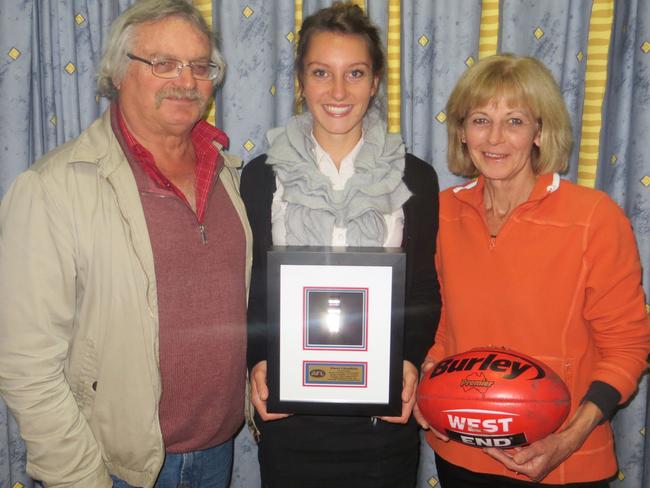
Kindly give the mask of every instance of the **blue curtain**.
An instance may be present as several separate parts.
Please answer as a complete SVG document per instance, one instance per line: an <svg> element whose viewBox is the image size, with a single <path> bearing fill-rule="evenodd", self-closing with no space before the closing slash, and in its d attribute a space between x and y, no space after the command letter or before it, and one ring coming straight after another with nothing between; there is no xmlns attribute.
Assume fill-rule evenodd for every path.
<svg viewBox="0 0 650 488"><path fill-rule="evenodd" d="M582 123L581 118L584 95L584 84L586 63L586 49L592 0L570 0L539 2L532 0L504 0L503 9L502 26L499 51L504 52L511 52L523 55L533 56L543 61L553 73L560 86L572 120L575 144L567 177L575 182L578 168L578 150ZM532 34L539 26L543 31L543 35L539 40ZM585 55L582 59L577 56L582 51Z"/></svg>
<svg viewBox="0 0 650 488"><path fill-rule="evenodd" d="M602 132L597 179L597 186L613 197L626 212L634 228L643 265L643 279L647 303L650 296L650 141L650 14L650 2L641 0L616 1L612 39L610 50L609 81L603 110L605 123ZM650 395L647 378L642 383L638 394L628 406L616 415L613 424L615 431L622 480L620 486L650 486L650 441L647 434L650 426Z"/></svg>
<svg viewBox="0 0 650 488"><path fill-rule="evenodd" d="M6 0L0 3L0 114L0 198L16 176L41 155L73 137L97 117L106 105L95 98L95 73L111 21L135 0ZM213 24L228 64L226 80L216 97L217 123L231 136L231 150L247 160L266 150L265 132L271 127L284 124L294 111L293 55L295 47L294 0L213 0ZM634 226L644 267L644 285L648 297L650 278L650 130L650 0L617 0L609 59L609 74L603 116L597 186L617 199ZM446 127L440 115L456 79L467 67L468 58L477 59L482 0L433 1L429 0L401 0L401 112L402 134L410 151L433 164L439 174L442 189L461 181L446 170ZM571 113L576 141L568 178L576 180L584 84L586 50L592 0L500 0L499 50L536 56L548 65L558 79ZM650 441L645 433L649 425L647 377L633 400L614 419L621 474L613 486L629 488L650 488ZM25 452L14 421L0 400L0 488L34 484L25 473ZM259 487L256 447L246 428L237 438L233 488ZM436 487L438 483L431 451L424 442L418 488ZM385 31L388 24L388 0L367 0L368 14ZM303 16L330 4L332 0L303 0ZM545 33L540 39L530 35L540 25Z"/></svg>
<svg viewBox="0 0 650 488"><path fill-rule="evenodd" d="M16 176L46 152L76 136L99 115L106 103L97 100L95 93L95 74L110 24L133 0L11 0L0 3L0 91L3 95L0 110L0 197ZM19 486L32 487L34 482L25 474L25 450L13 418L0 399L0 488Z"/></svg>
<svg viewBox="0 0 650 488"><path fill-rule="evenodd" d="M0 4L0 89L5 96L0 117L0 138L3 142L3 150L0 154L0 193L4 194L11 181L33 161L54 147L76 136L99 115L101 108L95 96L95 74L110 24L115 17L134 0L115 0L98 2L94 0L12 0Z"/></svg>
<svg viewBox="0 0 650 488"><path fill-rule="evenodd" d="M467 67L466 61L470 58L477 60L481 9L481 0L460 0L452 2L433 2L426 0L411 0L402 2L402 32L401 36L402 64L402 104L401 109L402 131L407 147L416 155L433 164L439 176L441 188L446 188L462 181L447 170L446 163L447 129L444 118L438 116L444 112L447 99L457 79Z"/></svg>
<svg viewBox="0 0 650 488"><path fill-rule="evenodd" d="M272 1L254 0L246 3L230 0L223 2L215 2L213 10L213 25L218 34L221 49L227 56L228 65L225 80L216 97L217 124L229 134L231 142L231 150L247 159L265 149L265 134L268 128L283 124L293 112L294 104L293 57L294 45L290 40L294 27L294 0L276 0ZM244 12L244 7L251 9Z"/></svg>

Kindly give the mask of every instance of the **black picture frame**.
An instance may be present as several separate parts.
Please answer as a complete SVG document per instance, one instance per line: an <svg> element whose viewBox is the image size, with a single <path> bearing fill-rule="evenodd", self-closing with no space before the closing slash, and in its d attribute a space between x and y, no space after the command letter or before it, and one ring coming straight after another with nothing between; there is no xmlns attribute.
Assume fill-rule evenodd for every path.
<svg viewBox="0 0 650 488"><path fill-rule="evenodd" d="M267 381L269 389L267 408L270 413L365 416L386 416L401 415L402 401L405 282L406 257L401 248L319 247L276 246L267 251L268 328L267 343ZM332 304L336 305L341 292L364 290L347 300L340 300L355 311L353 339L342 339L342 348L319 339L317 347L306 347L301 339L302 353L281 355L281 350L299 349L297 335L309 327L308 298L299 303L295 298L300 293L307 298L309 290L332 293ZM335 274L338 285L319 287L321 270L323 275ZM356 314L364 316L367 321L366 337L360 338L358 331L360 318ZM371 307L381 312L367 315L367 311L355 310L368 299ZM280 325L283 308L291 310L291 319ZM294 298L283 297L283 273L285 277L285 293L288 285ZM388 375L388 380L375 376L379 370ZM302 385L298 385L296 368L300 368ZM295 392L295 396L283 394L287 386ZM378 273L383 278L371 283L373 273ZM366 285L359 286L366 274L369 281ZM297 306L305 307L299 320ZM373 316L382 318L376 321L376 332L373 328ZM381 401L371 397L374 393L382 396ZM363 347L365 339L370 345L370 349ZM316 306L323 301L317 295ZM348 279L356 285L346 286ZM375 295L385 299L376 301ZM292 371L289 376L282 371ZM372 389L378 383L383 386ZM390 304L385 298L390 295ZM320 324L314 330L319 331Z"/></svg>

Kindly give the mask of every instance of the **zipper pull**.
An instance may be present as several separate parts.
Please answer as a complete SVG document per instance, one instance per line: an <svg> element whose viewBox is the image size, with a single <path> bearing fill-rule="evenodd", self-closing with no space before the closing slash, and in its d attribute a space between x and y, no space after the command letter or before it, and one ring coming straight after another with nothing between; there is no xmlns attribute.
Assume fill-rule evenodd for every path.
<svg viewBox="0 0 650 488"><path fill-rule="evenodd" d="M203 244L207 244L207 237L205 229L205 227L203 224L199 224L199 230L201 237L202 242Z"/></svg>

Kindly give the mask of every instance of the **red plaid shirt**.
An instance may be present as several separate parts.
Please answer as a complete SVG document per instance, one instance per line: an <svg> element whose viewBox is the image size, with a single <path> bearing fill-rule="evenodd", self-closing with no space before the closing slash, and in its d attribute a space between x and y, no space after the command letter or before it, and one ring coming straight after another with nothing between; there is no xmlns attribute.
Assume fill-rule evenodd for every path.
<svg viewBox="0 0 650 488"><path fill-rule="evenodd" d="M226 149L229 145L229 139L225 133L201 119L191 131L191 140L194 147L196 159L195 175L196 187L196 213L198 221L202 224L204 217L209 193L216 173L223 159L219 156L219 149L212 143L215 141ZM160 171L155 162L153 155L135 139L128 129L118 106L114 104L112 108L112 115L116 117L122 134L129 150L135 157L147 175L160 187L170 190L191 208L186 196Z"/></svg>

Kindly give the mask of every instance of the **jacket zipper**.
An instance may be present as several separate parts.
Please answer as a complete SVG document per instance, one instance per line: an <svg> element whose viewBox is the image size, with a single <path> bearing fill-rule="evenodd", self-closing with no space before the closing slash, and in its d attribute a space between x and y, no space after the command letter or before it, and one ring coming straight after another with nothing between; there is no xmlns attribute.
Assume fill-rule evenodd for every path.
<svg viewBox="0 0 650 488"><path fill-rule="evenodd" d="M206 228L204 224L198 221L198 218L195 212L186 203L181 201L184 207L188 209L192 214L197 221L199 234L202 242L205 246L208 242ZM143 193L153 194L157 197L162 198L174 198L179 199L175 194L174 196L152 192L146 190L142 190Z"/></svg>
<svg viewBox="0 0 650 488"><path fill-rule="evenodd" d="M198 221L198 217L194 211L192 211L193 215L197 218L199 233L203 244L207 246L208 242L206 228L204 224ZM215 185L219 182L221 172L225 169L225 165L221 165L215 173L213 177L214 179L213 185ZM214 186L208 195L208 199L212 198L214 191Z"/></svg>
<svg viewBox="0 0 650 488"><path fill-rule="evenodd" d="M478 214L480 219L483 223L486 234L488 238L488 247L490 251L493 251L496 247L498 235L491 235L488 228L487 223L485 216L479 209L475 207L470 205ZM509 226L511 220L515 214L521 211L521 209L526 207L529 201L523 202L514 209L501 227L499 234L501 234L505 228Z"/></svg>

